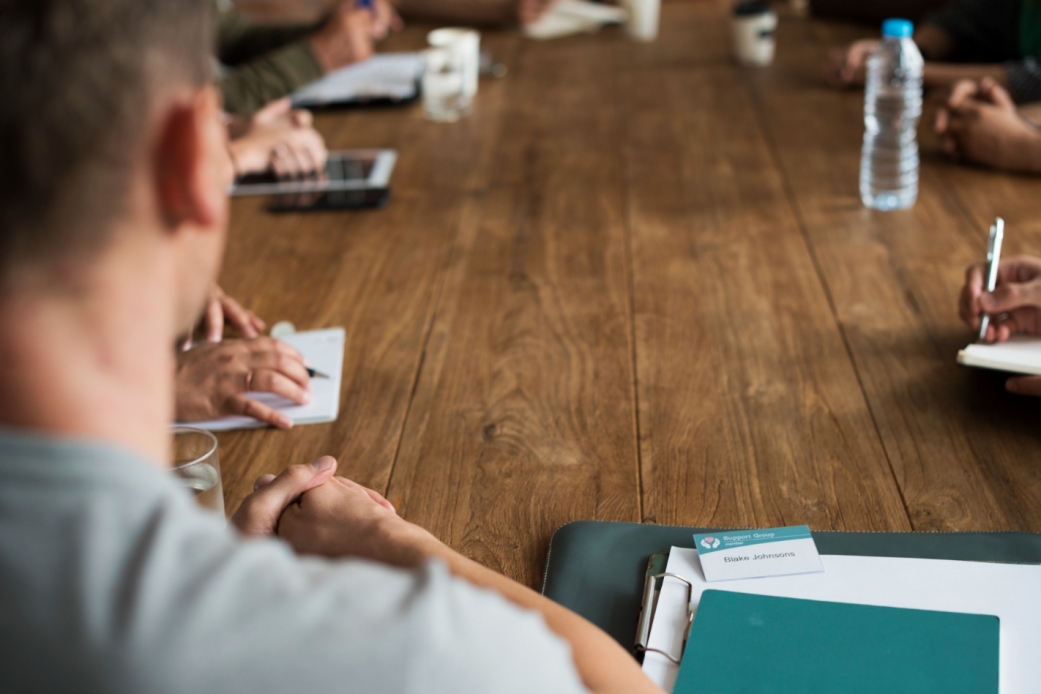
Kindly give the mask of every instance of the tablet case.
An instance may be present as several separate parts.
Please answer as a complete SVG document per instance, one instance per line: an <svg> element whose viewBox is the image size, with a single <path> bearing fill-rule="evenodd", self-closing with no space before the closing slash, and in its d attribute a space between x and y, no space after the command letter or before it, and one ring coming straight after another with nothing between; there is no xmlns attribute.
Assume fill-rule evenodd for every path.
<svg viewBox="0 0 1041 694"><path fill-rule="evenodd" d="M668 552L672 546L693 547L693 533L717 532L726 528L702 528L599 521L578 521L561 526L552 536L546 562L542 588L543 594L586 618L610 634L627 650L631 650L636 632L648 557L656 552ZM822 531L812 533L821 554L943 559L1032 564L1041 564L1041 534L1020 532L982 532L960 533L936 532L907 533Z"/></svg>
<svg viewBox="0 0 1041 694"><path fill-rule="evenodd" d="M794 694L802 692L839 692L853 694L998 694L999 672L999 620L996 616L840 603L707 590L702 593L693 626L673 692L677 694L741 692L752 694Z"/></svg>

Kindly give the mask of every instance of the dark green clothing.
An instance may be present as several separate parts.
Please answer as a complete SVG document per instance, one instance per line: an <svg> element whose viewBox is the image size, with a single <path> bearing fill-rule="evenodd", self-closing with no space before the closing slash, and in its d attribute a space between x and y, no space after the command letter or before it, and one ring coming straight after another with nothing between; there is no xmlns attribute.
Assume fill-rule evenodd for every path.
<svg viewBox="0 0 1041 694"><path fill-rule="evenodd" d="M925 21L943 28L954 39L955 49L952 59L958 62L981 63L1004 63L1012 96L1019 103L1041 101L1041 66L1037 63L1041 52L1041 0L953 0L943 8L927 16Z"/></svg>
<svg viewBox="0 0 1041 694"><path fill-rule="evenodd" d="M265 105L290 93L302 86L321 78L323 71L305 37L314 30L315 26L270 26L253 24L230 12L219 13L217 59L228 68L218 81L223 97L225 110L236 115L248 116Z"/></svg>

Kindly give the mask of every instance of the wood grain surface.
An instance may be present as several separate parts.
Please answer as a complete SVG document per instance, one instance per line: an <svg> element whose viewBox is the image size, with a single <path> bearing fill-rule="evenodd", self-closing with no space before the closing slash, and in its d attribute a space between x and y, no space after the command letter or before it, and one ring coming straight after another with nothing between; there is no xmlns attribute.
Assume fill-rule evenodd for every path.
<svg viewBox="0 0 1041 694"><path fill-rule="evenodd" d="M1001 376L957 367L954 355L972 336L958 321L955 304L965 266L983 258L986 228L997 213L1008 221L1008 252L1041 252L1040 181L956 165L943 157L923 118L921 193L914 209L883 214L863 209L857 192L863 94L826 88L820 70L827 49L865 31L805 18L782 17L777 62L765 69L740 68L730 61L726 2L689 0L664 4L659 41L634 45L618 29L540 44L508 33L485 33L482 46L510 68L505 79L482 81L472 116L452 125L425 122L420 106L322 112L315 120L332 149L378 146L399 149L391 203L382 211L271 215L259 199L235 200L223 287L269 321L290 320L300 329L342 325L347 332L341 411L336 423L219 435L227 508L235 510L258 476L329 452L340 460L340 473L385 493L403 514L463 553L536 587L550 534L565 521L594 519L748 527L807 523L816 530L1041 530L1041 403L1005 393ZM411 26L388 42L384 50L418 50L429 26Z"/></svg>

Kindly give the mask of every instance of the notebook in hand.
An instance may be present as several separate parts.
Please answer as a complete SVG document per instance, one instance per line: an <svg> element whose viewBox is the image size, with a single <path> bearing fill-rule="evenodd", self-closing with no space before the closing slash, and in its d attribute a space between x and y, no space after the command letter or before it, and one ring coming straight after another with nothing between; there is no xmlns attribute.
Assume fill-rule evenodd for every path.
<svg viewBox="0 0 1041 694"><path fill-rule="evenodd" d="M842 692L846 694L997 694L999 675L999 620L996 616L872 606L708 590L702 593L673 693L713 692L792 694L799 692Z"/></svg>
<svg viewBox="0 0 1041 694"><path fill-rule="evenodd" d="M960 365L1008 372L1020 374L1041 375L1041 338L1016 336L1003 343L988 344L978 343L969 345L959 352L957 360Z"/></svg>
<svg viewBox="0 0 1041 694"><path fill-rule="evenodd" d="M343 327L319 330L300 332L281 338L285 342L300 351L315 370L330 378L312 378L312 401L306 405L297 405L291 401L273 394L254 392L248 396L292 417L294 424L311 424L335 421L338 415L341 386L345 333ZM216 431L267 426L254 418L242 416L229 416L211 421L179 423L180 425Z"/></svg>

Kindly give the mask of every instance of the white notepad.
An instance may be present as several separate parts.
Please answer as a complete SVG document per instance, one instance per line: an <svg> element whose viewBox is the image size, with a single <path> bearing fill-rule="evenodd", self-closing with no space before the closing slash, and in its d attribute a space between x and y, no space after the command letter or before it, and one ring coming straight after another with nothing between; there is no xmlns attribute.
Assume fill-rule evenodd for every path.
<svg viewBox="0 0 1041 694"><path fill-rule="evenodd" d="M1041 628L1041 566L927 559L822 555L823 573L707 583L703 578L696 549L672 547L666 570L692 582L691 603L696 610L702 591L709 588L762 595L881 606L993 615L1000 618L999 693L1004 694L1032 694L1041 680ZM688 588L678 580L666 577L662 583L648 645L679 655L686 626ZM647 652L643 665L644 673L667 692L672 691L679 668L658 653Z"/></svg>
<svg viewBox="0 0 1041 694"><path fill-rule="evenodd" d="M341 387L345 333L343 327L319 330L300 332L281 338L285 342L300 351L315 370L330 377L326 379L317 377L312 379L312 401L306 405L298 405L291 401L270 393L250 393L249 397L288 415L296 425L336 421L338 414ZM216 431L260 427L268 425L251 417L239 416L231 416L208 421L184 423L180 425Z"/></svg>
<svg viewBox="0 0 1041 694"><path fill-rule="evenodd" d="M294 106L306 108L331 104L388 99L398 102L418 96L418 84L423 68L423 54L415 52L377 54L369 59L331 72L324 77L294 92L291 96Z"/></svg>
<svg viewBox="0 0 1041 694"><path fill-rule="evenodd" d="M991 344L970 344L958 353L957 362L966 366L1032 375L1041 375L1041 338L1016 336L1003 343Z"/></svg>

